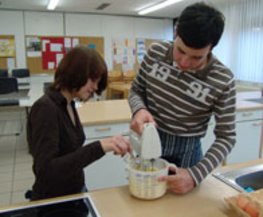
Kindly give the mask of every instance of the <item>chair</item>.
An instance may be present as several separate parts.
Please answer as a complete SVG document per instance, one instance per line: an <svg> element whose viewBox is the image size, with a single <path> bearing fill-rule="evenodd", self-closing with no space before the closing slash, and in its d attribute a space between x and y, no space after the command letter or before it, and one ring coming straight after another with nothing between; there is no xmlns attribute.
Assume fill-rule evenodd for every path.
<svg viewBox="0 0 263 217"><path fill-rule="evenodd" d="M132 82L134 79L136 75L136 72L134 70L130 70L123 73L123 81L127 83L130 82Z"/></svg>
<svg viewBox="0 0 263 217"><path fill-rule="evenodd" d="M18 83L16 78L12 77L0 77L0 94L5 94L18 92Z"/></svg>
<svg viewBox="0 0 263 217"><path fill-rule="evenodd" d="M15 77L16 79L17 77L18 83L18 89L21 90L22 93L23 91L27 94L28 90L29 92L30 86L30 73L29 69L25 68L19 68L17 69L13 69L11 73L11 76Z"/></svg>
<svg viewBox="0 0 263 217"><path fill-rule="evenodd" d="M122 84L123 82L123 75L121 71L115 70L111 70L113 71L109 71L108 76L108 83L107 87L111 86L109 85L116 84ZM119 94L115 92L114 94L108 87L107 89L106 94L106 98L109 99L116 98L120 98Z"/></svg>
<svg viewBox="0 0 263 217"><path fill-rule="evenodd" d="M0 69L0 77L8 77L8 70L6 69Z"/></svg>
<svg viewBox="0 0 263 217"><path fill-rule="evenodd" d="M20 134L23 128L21 115L22 115L21 109L17 106L19 106L19 104L18 83L16 78L12 77L0 77L0 97L1 115L0 120L4 123L3 127L0 128L4 129L7 128L11 130L12 132L1 134L1 136L18 135ZM20 129L14 132L14 127L12 123L12 122L16 116L15 114L17 114L20 121ZM6 109L3 107L11 107L13 108L8 108ZM6 119L7 114L10 118Z"/></svg>
<svg viewBox="0 0 263 217"><path fill-rule="evenodd" d="M123 76L121 71L115 70L111 70L113 71L109 71L108 76L108 83L119 81L122 81L123 77L121 76Z"/></svg>
<svg viewBox="0 0 263 217"><path fill-rule="evenodd" d="M18 69L13 69L12 72L12 76L18 78L23 78L30 77L30 73L29 69L25 68L22 68Z"/></svg>

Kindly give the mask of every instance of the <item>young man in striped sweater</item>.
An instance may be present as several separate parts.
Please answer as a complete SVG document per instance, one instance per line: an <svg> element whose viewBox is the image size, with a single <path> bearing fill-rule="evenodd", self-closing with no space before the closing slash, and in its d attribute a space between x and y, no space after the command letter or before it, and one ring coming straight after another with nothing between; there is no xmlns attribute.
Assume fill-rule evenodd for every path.
<svg viewBox="0 0 263 217"><path fill-rule="evenodd" d="M168 181L170 190L181 195L190 191L196 186L213 170L220 165L232 149L235 143L235 83L233 75L229 69L225 66L212 54L212 50L217 44L223 32L224 26L224 16L216 9L204 3L196 3L185 8L178 19L176 30L176 37L174 42L153 43L147 53L142 63L137 76L132 85L129 96L129 102L133 115L131 128L140 134L143 128L143 124L147 122L155 122L159 132L162 144L162 157L172 163L176 164L178 168L170 167L170 171L175 174L159 178L162 181ZM206 134L209 120L213 115L216 122L214 130L215 140L206 153L203 156L200 139Z"/></svg>

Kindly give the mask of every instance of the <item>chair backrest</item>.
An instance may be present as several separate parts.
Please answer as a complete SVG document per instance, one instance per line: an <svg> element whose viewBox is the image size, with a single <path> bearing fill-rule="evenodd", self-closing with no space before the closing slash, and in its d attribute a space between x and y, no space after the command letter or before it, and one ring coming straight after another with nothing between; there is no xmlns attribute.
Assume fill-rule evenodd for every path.
<svg viewBox="0 0 263 217"><path fill-rule="evenodd" d="M0 69L0 77L8 77L8 70L6 69Z"/></svg>
<svg viewBox="0 0 263 217"><path fill-rule="evenodd" d="M109 71L108 76L108 82L122 81L122 77L123 78L122 76L122 72L120 71L111 70L113 71Z"/></svg>
<svg viewBox="0 0 263 217"><path fill-rule="evenodd" d="M0 77L0 94L5 94L9 93L18 92L18 84L17 79L13 77L9 77L5 78L4 77Z"/></svg>
<svg viewBox="0 0 263 217"><path fill-rule="evenodd" d="M136 76L136 72L134 70L130 70L123 73L123 81L128 82L132 82Z"/></svg>
<svg viewBox="0 0 263 217"><path fill-rule="evenodd" d="M12 76L18 78L22 78L29 77L30 75L29 69L25 68L20 68L22 69L13 69L12 72Z"/></svg>

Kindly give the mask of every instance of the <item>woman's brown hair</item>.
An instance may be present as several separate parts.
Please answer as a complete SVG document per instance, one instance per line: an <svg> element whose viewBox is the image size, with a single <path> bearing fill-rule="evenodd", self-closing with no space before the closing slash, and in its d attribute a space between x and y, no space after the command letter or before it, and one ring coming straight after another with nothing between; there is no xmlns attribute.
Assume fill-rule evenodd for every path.
<svg viewBox="0 0 263 217"><path fill-rule="evenodd" d="M101 94L103 90L105 90L107 83L108 70L105 62L99 53L93 49L88 48L83 46L79 46L70 50L64 57L59 64L57 69L55 73L55 80L53 86L57 90L66 89L71 92L75 90L78 91L81 87L85 85L89 78L93 81L99 80L97 94Z"/></svg>

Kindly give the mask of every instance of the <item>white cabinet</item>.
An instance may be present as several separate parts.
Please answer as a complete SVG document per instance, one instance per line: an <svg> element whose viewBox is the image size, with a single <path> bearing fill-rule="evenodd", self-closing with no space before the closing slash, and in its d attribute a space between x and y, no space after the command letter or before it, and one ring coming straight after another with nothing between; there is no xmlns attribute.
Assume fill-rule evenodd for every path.
<svg viewBox="0 0 263 217"><path fill-rule="evenodd" d="M117 156L112 153L107 153L106 155L92 164L88 166L84 169L85 173L85 182L88 190L95 190L99 189L124 185L128 183L127 178L126 169L125 171L126 165L123 158L119 156ZM99 140L102 138L119 134L123 135L127 135L129 128L129 123L118 123L116 124L110 124L90 126L84 127L85 134L88 140L86 140L86 144L90 143L95 140Z"/></svg>
<svg viewBox="0 0 263 217"><path fill-rule="evenodd" d="M263 110L254 110L256 111L237 112L236 117L236 143L230 154L228 156L226 162L227 164L244 162L246 161L258 159L261 155L260 150L261 135L263 123ZM209 124L208 130L206 136L202 140L202 146L204 154L214 141L215 137L213 133L214 128L215 124L214 120L212 119Z"/></svg>
<svg viewBox="0 0 263 217"><path fill-rule="evenodd" d="M237 113L236 122L236 131L237 135L236 140L236 144L232 151L229 155L227 159L227 164L244 162L246 161L258 159L261 154L260 151L261 134L262 130L263 120L263 111L258 110L258 111L239 112Z"/></svg>
<svg viewBox="0 0 263 217"><path fill-rule="evenodd" d="M215 123L214 118L211 118L210 123L209 121L207 132L205 137L201 139L201 142L203 154L204 156L205 154L212 144L214 142L215 138L213 131L214 131Z"/></svg>

